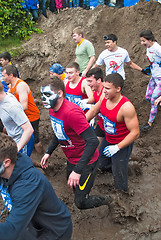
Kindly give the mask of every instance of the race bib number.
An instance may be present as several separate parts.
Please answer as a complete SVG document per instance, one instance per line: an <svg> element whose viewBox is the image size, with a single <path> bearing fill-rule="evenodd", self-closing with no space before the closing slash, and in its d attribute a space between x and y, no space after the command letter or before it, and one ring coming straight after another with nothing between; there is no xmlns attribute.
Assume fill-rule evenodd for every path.
<svg viewBox="0 0 161 240"><path fill-rule="evenodd" d="M115 135L116 133L115 123L111 121L106 117L99 113L99 115L103 120L104 124L104 128L107 133L111 135Z"/></svg>
<svg viewBox="0 0 161 240"><path fill-rule="evenodd" d="M63 126L63 121L56 118L52 116L50 116L51 120L52 127L55 134L58 139L58 140L62 141L69 140L69 138L65 133Z"/></svg>
<svg viewBox="0 0 161 240"><path fill-rule="evenodd" d="M7 188L5 188L1 186L0 185L0 190L2 198L5 204L5 205L9 211L10 212L12 208L12 201L10 195L7 190Z"/></svg>

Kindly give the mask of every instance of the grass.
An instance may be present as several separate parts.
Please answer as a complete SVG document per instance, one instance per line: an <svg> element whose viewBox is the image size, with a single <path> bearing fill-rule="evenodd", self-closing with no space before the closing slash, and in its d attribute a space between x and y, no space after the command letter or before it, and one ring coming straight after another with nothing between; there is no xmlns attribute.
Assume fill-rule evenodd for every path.
<svg viewBox="0 0 161 240"><path fill-rule="evenodd" d="M7 51L11 53L10 54L15 56L19 54L22 50L22 42L19 38L13 37L10 37L6 38L0 38L0 53Z"/></svg>

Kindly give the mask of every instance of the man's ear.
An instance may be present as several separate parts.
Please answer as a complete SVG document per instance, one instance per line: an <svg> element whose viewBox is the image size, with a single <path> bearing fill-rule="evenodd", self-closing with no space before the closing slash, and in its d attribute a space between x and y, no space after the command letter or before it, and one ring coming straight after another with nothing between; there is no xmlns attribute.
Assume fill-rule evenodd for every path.
<svg viewBox="0 0 161 240"><path fill-rule="evenodd" d="M63 95L64 95L62 90L59 90L58 92L59 96L60 97L58 98L63 97Z"/></svg>
<svg viewBox="0 0 161 240"><path fill-rule="evenodd" d="M78 71L76 73L78 77L80 75L80 71Z"/></svg>
<svg viewBox="0 0 161 240"><path fill-rule="evenodd" d="M100 77L98 80L97 78L97 82L100 83L102 82Z"/></svg>
<svg viewBox="0 0 161 240"><path fill-rule="evenodd" d="M117 87L117 92L121 92L121 87Z"/></svg>
<svg viewBox="0 0 161 240"><path fill-rule="evenodd" d="M7 168L11 165L11 160L8 158L4 160L3 163L4 167Z"/></svg>

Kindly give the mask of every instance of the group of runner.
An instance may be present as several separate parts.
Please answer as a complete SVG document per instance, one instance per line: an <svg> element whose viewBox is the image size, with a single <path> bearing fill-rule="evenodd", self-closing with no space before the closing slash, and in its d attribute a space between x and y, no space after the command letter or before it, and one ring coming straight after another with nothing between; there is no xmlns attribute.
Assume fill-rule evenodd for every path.
<svg viewBox="0 0 161 240"><path fill-rule="evenodd" d="M53 64L50 68L50 77L44 81L41 87L42 102L45 108L49 109L49 113L53 130L53 137L41 161L42 168L47 168L49 159L59 144L67 158L67 185L74 191L74 201L76 206L80 209L87 209L101 206L102 205L110 205L113 200L112 196L89 196L95 177L98 168L102 171L112 172L115 189L124 192L128 192L128 163L130 155L132 151L134 141L139 137L139 124L136 112L133 105L122 93L125 79L124 62L132 68L149 75L152 74L148 87L146 97L151 103L151 111L148 123L142 126L141 130L146 131L150 129L157 112L157 105L160 101L161 61L161 46L156 42L153 34L150 30L146 30L140 33L141 44L147 48L147 55L150 65L144 69L132 62L127 51L122 48L117 46L117 36L113 34L106 35L104 38L106 49L99 56L96 62L93 44L84 38L82 29L79 27L73 30L73 39L77 44L75 61L68 64L66 69L57 63ZM72 227L69 211L66 206L58 199L53 191L46 193L44 182L49 185L48 181L37 173L27 156L20 153L19 152L17 162L15 154L7 154L10 143L15 150L16 147L11 138L1 134L2 142L6 139L6 144L0 148L1 163L0 168L1 181L4 185L3 190L8 189L5 196L9 193L13 203L6 223L0 224L0 233L3 237L6 229L10 227L16 228L15 235L12 231L12 239L26 239L24 236L29 236L33 239L42 239L45 233L48 239L71 239ZM30 120L29 102L31 98L33 100L31 110L36 109L31 91L28 85L17 77L17 69L9 63L1 69L3 79L9 86L10 93L5 93L2 84L0 86L0 106L5 116L0 115L2 121L8 133L13 139L17 133L19 137L17 143L18 150L24 149L34 130L37 139L38 133L39 112L32 114L38 119ZM103 79L103 72L100 67L104 62L106 66L106 77ZM59 201L60 207L57 208L49 202L53 199L53 202ZM15 175L19 168L21 169L16 181L11 180ZM24 213L29 212L29 214L19 215L20 208L23 208ZM27 185L22 182L19 187L19 181L23 179ZM24 109L29 121L22 113ZM44 224L51 219L52 224ZM64 230L62 224L67 220ZM45 201L45 195L51 199ZM27 128L31 131L25 132L27 122ZM54 213L58 216L57 223ZM33 192L36 186L37 194ZM14 225L15 221L20 228ZM29 161L29 166L27 169L27 161ZM23 120L19 116L23 115ZM94 121L98 116L98 121ZM30 204L25 204L27 200ZM22 226L25 220L25 224L22 228ZM11 239L7 237L3 239ZM8 127L12 125L11 129ZM22 161L25 162L23 166Z"/></svg>

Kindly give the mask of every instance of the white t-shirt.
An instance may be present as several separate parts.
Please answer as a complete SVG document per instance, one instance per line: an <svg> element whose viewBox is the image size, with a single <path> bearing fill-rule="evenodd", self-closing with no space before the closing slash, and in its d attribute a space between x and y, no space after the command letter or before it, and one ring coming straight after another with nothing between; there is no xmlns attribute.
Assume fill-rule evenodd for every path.
<svg viewBox="0 0 161 240"><path fill-rule="evenodd" d="M118 47L118 49L114 52L112 52L107 49L102 52L99 56L96 62L97 65L99 66L105 63L106 67L106 75L117 72L118 73L122 76L125 81L124 61L125 62L129 62L131 61L128 53L127 50L124 49L120 47Z"/></svg>
<svg viewBox="0 0 161 240"><path fill-rule="evenodd" d="M153 47L147 48L147 58L149 61L152 68L151 69L152 77L161 77L161 46L156 42L151 46Z"/></svg>

